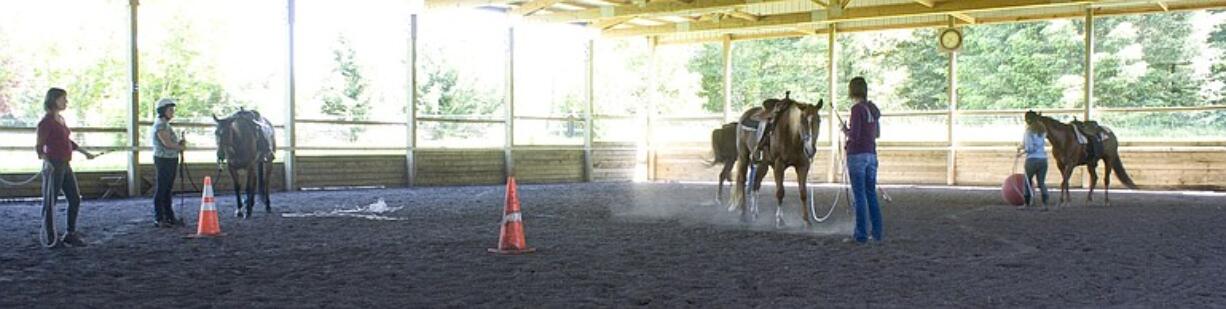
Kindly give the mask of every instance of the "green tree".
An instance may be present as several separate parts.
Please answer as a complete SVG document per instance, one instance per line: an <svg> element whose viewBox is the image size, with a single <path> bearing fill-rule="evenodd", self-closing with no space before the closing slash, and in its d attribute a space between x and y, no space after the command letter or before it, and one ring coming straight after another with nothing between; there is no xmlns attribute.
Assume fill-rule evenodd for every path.
<svg viewBox="0 0 1226 309"><path fill-rule="evenodd" d="M896 103L905 109L912 110L926 110L943 109L948 106L948 55L936 48L936 31L932 29L917 29L907 38L896 43L895 47L884 51L884 63L888 66L905 68L909 76L898 89L900 102Z"/></svg>
<svg viewBox="0 0 1226 309"><path fill-rule="evenodd" d="M1096 46L1096 54L1101 56L1096 67L1096 106L1187 106L1204 104L1198 92L1206 81L1194 73L1190 60L1202 52L1201 47L1207 45L1202 42L1195 42L1191 38L1193 27L1190 20L1192 13L1172 13L1125 16L1099 19L1096 35L1099 39Z"/></svg>
<svg viewBox="0 0 1226 309"><path fill-rule="evenodd" d="M425 80L418 85L418 113L424 115L488 115L497 111L502 104L502 99L496 92L477 86L476 80L469 78L462 78L460 73L441 50L428 50L422 54L422 60L419 66L425 75ZM434 130L425 130L431 135L431 139L440 139L446 136L467 137L476 137L481 131L471 125L465 125L457 123L438 123Z"/></svg>
<svg viewBox="0 0 1226 309"><path fill-rule="evenodd" d="M824 37L811 37L764 40L740 41L733 44L732 59L733 63L732 76L732 101L734 112L757 106L766 98L782 98L785 92L791 91L793 98L813 103L826 97L826 49ZM700 97L705 97L704 110L710 112L721 112L723 108L723 82L722 45L708 44L703 47L700 53L691 58L689 68L702 74Z"/></svg>
<svg viewBox="0 0 1226 309"><path fill-rule="evenodd" d="M146 114L140 116L152 118L155 112L154 104L162 98L171 98L176 100L176 116L185 119L207 119L212 115L223 116L238 109L246 104L233 98L219 82L217 71L213 64L202 56L200 48L194 45L199 39L191 24L184 18L174 18L165 25L170 35L164 43L156 49L151 49L157 53L143 54L140 76L140 110Z"/></svg>
<svg viewBox="0 0 1226 309"><path fill-rule="evenodd" d="M1065 21L1009 24L965 27L965 46L958 59L959 91L959 109L1007 109L1073 107L1079 106L1082 100L1077 95L1066 98L1065 93L1080 90L1081 84L1077 79L1083 71L1083 53L1080 22Z"/></svg>
<svg viewBox="0 0 1226 309"><path fill-rule="evenodd" d="M328 115L337 116L342 119L351 121L364 120L371 108L370 95L367 91L368 84L365 80L356 59L356 52L344 36L340 35L337 40L337 44L333 51L333 59L336 66L333 70L333 74L319 94L322 99L321 113ZM349 128L345 135L346 139L351 142L356 141L360 135L364 131L362 127L354 126ZM338 73L340 80L336 79Z"/></svg>

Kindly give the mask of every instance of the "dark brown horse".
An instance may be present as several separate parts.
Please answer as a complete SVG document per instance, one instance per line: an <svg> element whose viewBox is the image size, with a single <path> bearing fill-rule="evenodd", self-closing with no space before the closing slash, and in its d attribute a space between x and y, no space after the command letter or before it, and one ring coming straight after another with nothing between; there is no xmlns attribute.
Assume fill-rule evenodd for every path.
<svg viewBox="0 0 1226 309"><path fill-rule="evenodd" d="M1109 191L1111 174L1114 171L1121 182L1131 189L1137 188L1127 173L1123 165L1118 152L1118 140L1112 131L1105 126L1101 127L1101 134L1094 134L1081 129L1074 129L1074 125L1064 123L1032 111L1028 111L1025 115L1025 122L1030 123L1037 121L1047 129L1047 139L1052 145L1052 156L1056 159L1057 165L1062 177L1061 187L1060 206L1064 205L1071 200L1068 182L1075 168L1081 165L1086 165L1090 178L1090 187L1087 197L1087 202L1092 201L1092 195L1098 180L1097 171L1097 163L1101 160L1105 166L1104 189L1104 203L1109 206ZM1101 151L1093 152L1090 145L1096 141L1092 139L1099 139L1102 144ZM1079 131L1087 134L1083 134L1088 144L1082 144L1077 136Z"/></svg>
<svg viewBox="0 0 1226 309"><path fill-rule="evenodd" d="M706 163L708 167L714 166L718 164L724 164L718 177L717 196L716 201L721 204L726 203L723 193L723 184L725 180L732 184L732 169L737 161L738 155L737 146L738 130L739 122L730 122L712 131L712 135L711 140L713 157L712 161ZM756 177L755 188L755 192L759 188L765 172L763 168L760 176ZM761 111L762 107L755 107L747 113L756 113Z"/></svg>
<svg viewBox="0 0 1226 309"><path fill-rule="evenodd" d="M219 168L224 161L233 180L237 199L236 217L251 217L255 194L255 187L259 186L266 212L272 213L268 189L275 152L275 135L271 123L255 111L240 110L234 114L222 119L213 116L217 126L215 133L217 139L218 151L217 155ZM243 182L239 182L238 170L244 170L246 178L245 185L247 190L246 213L243 212L244 201L242 197Z"/></svg>
<svg viewBox="0 0 1226 309"><path fill-rule="evenodd" d="M744 188L745 173L748 165L757 161L758 178L765 174L767 165L773 171L775 176L777 205L776 212L776 227L785 225L782 215L784 191L784 173L788 167L792 167L797 174L798 186L806 225L812 224L812 215L807 207L808 198L806 181L809 169L816 151L816 142L820 124L820 110L823 105L821 101L814 105L797 102L786 97L774 105L775 112L771 119L770 129L765 133L762 141L757 141L752 133L747 131L741 133L742 141L738 143L737 181L733 194L733 206L729 209L742 208L742 218L747 217L746 209L740 206L745 197ZM755 193L760 185L760 177L754 187ZM750 160L760 155L760 160ZM765 142L765 147L760 143Z"/></svg>

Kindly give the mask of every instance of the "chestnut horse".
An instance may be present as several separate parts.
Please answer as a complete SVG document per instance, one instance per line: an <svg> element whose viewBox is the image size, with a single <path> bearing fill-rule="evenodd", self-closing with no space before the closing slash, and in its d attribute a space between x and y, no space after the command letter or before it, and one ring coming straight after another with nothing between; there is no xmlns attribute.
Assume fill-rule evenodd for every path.
<svg viewBox="0 0 1226 309"><path fill-rule="evenodd" d="M1055 159L1062 178L1061 187L1060 206L1064 205L1071 200L1068 182L1075 168L1081 165L1086 165L1090 178L1090 186L1086 201L1092 201L1092 195L1098 180L1097 171L1097 164L1100 159L1103 163L1105 168L1104 187L1104 203L1109 206L1109 191L1111 174L1114 171L1121 182L1131 189L1137 188L1127 173L1123 165L1118 152L1118 140L1108 127L1102 126L1102 134L1083 134L1087 140L1087 144L1079 143L1078 131L1085 133L1085 129L1074 129L1074 125L1064 123L1032 111L1027 111L1024 118L1027 123L1039 122L1047 129L1047 139L1050 143L1052 148L1052 154ZM1102 147L1101 153L1097 154L1092 157L1088 156L1091 139L1101 139Z"/></svg>
<svg viewBox="0 0 1226 309"><path fill-rule="evenodd" d="M784 173L788 167L792 167L796 173L806 226L812 223L812 215L807 205L809 197L806 190L807 175L816 151L816 144L820 123L820 110L825 102L819 101L815 106L794 101L786 97L769 106L775 111L768 129L761 140L757 141L755 131L743 130L739 132L737 172L737 181L734 187L731 210L741 207L743 220L749 217L748 211L756 211L756 205L751 205L751 209L742 208L745 198L745 181L748 164L756 164L757 177L754 192L760 187L760 179L765 173L767 167L773 170L776 186L776 226L781 227L785 225L782 215L784 191ZM744 114L743 118L751 115L752 110Z"/></svg>

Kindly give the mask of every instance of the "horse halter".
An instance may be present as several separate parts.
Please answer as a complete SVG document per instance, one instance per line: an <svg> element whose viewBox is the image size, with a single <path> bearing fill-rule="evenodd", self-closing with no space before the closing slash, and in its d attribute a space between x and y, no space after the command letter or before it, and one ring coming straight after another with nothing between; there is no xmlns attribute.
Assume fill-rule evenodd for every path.
<svg viewBox="0 0 1226 309"><path fill-rule="evenodd" d="M816 124L812 123L811 119L817 117L816 115L803 115L803 107L802 110L802 121L804 124L804 128L801 132L801 137L805 154L808 159L812 160L816 153L816 148L813 143L814 141L813 135Z"/></svg>

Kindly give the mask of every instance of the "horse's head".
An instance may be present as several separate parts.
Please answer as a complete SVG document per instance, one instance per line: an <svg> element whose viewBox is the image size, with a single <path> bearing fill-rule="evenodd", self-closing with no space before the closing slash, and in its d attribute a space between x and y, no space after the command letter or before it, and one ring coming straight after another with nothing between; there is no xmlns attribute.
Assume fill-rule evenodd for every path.
<svg viewBox="0 0 1226 309"><path fill-rule="evenodd" d="M801 120L803 124L803 128L801 131L801 138L804 145L806 156L811 159L816 154L816 142L820 129L821 118L820 117L820 111L824 104L824 100L820 100L816 105L806 104L796 104L801 112Z"/></svg>
<svg viewBox="0 0 1226 309"><path fill-rule="evenodd" d="M820 116L820 111L825 101L819 101L816 105L797 102L790 99L779 100L786 104L780 114L780 121L785 128L781 130L794 135L792 140L798 140L801 144L796 146L803 148L804 153L807 158L812 159L816 152L816 142L819 131L821 121Z"/></svg>
<svg viewBox="0 0 1226 309"><path fill-rule="evenodd" d="M1027 125L1031 124L1037 121L1039 121L1040 114L1032 110L1028 110L1024 115L1024 120Z"/></svg>
<svg viewBox="0 0 1226 309"><path fill-rule="evenodd" d="M234 122L234 117L229 117L222 119L217 118L216 115L212 115L212 117L216 123L215 133L217 149L217 157L218 163L225 161L227 154L233 152L233 146L235 145L233 132L236 130L233 128Z"/></svg>

